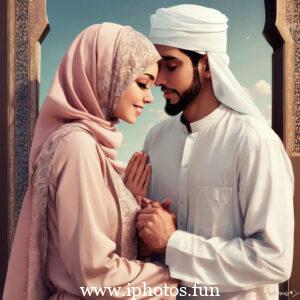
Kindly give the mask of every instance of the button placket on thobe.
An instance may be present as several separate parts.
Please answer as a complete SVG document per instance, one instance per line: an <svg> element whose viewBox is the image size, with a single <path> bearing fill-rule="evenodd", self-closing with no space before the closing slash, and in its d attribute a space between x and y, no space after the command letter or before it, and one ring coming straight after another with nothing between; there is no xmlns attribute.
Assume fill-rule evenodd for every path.
<svg viewBox="0 0 300 300"><path fill-rule="evenodd" d="M179 190L177 210L177 229L184 230L188 229L187 228L188 206L189 194L188 185L190 165L190 160L197 134L199 134L196 132L188 135L185 142L180 169L179 182Z"/></svg>

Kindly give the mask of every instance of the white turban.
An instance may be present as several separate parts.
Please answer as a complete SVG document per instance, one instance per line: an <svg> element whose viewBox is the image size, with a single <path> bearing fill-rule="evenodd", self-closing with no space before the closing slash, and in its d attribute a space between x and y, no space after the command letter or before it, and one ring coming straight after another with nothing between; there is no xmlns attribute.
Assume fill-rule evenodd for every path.
<svg viewBox="0 0 300 300"><path fill-rule="evenodd" d="M183 49L194 51L201 54L207 53L214 91L215 95L220 102L236 111L264 120L265 119L241 86L229 68L229 58L226 53L227 41L227 17L217 10L197 5L185 4L187 5L179 5L168 8L161 8L157 10L155 14L150 17L151 28L149 37L154 44L170 46Z"/></svg>

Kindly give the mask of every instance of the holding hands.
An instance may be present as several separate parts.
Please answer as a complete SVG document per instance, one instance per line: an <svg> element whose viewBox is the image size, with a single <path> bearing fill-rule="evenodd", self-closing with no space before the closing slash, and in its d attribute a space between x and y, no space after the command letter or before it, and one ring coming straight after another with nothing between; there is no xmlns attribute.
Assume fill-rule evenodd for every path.
<svg viewBox="0 0 300 300"><path fill-rule="evenodd" d="M170 210L171 199L164 199L161 204L157 201L150 201L149 199L143 198L142 201L142 207L143 207L138 216L136 226L138 230L138 235L150 250L157 253L164 253L169 239L172 234L176 231L176 219L175 214Z"/></svg>
<svg viewBox="0 0 300 300"><path fill-rule="evenodd" d="M139 237L151 252L161 253L165 252L168 240L172 234L176 231L176 218L170 207L171 200L167 198L160 203L157 201L152 201L146 198L151 175L151 168L149 163L147 163L148 155L143 152L133 154L130 160L125 171L124 183L138 201L142 208L138 216L136 225Z"/></svg>

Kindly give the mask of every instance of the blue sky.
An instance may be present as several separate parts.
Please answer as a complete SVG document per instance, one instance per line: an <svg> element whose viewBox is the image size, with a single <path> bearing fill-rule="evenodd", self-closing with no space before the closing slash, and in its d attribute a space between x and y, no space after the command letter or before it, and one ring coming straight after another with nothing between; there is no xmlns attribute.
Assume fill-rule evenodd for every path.
<svg viewBox="0 0 300 300"><path fill-rule="evenodd" d="M131 26L137 30L147 35L149 31L149 17L157 8L189 3L203 5L217 9L225 13L229 20L228 39L228 53L231 59L230 68L270 123L271 107L271 59L272 49L265 40L262 34L265 19L264 0L205 0L191 1L169 0L153 0L149 1L141 0L48 0L47 5L47 13L51 30L42 45L42 55L40 103L44 101L58 65L63 55L78 33L91 24L100 23L107 21ZM164 99L159 89L155 88L153 92L155 100L153 104L149 105L134 125L129 125L121 122L118 126L119 130L123 132L124 138L122 147L118 149L119 159L126 162L134 151L141 150L145 136L152 126L167 117L163 111Z"/></svg>

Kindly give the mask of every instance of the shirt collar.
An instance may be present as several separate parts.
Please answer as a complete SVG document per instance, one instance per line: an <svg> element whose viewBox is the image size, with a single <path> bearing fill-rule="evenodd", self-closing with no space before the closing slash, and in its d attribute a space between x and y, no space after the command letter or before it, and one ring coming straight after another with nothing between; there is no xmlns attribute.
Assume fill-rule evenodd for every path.
<svg viewBox="0 0 300 300"><path fill-rule="evenodd" d="M180 119L181 123L185 126L189 133L197 132L214 124L218 122L228 109L225 105L221 103L218 107L209 114L203 118L197 121L190 123L186 120L183 114L181 114Z"/></svg>

